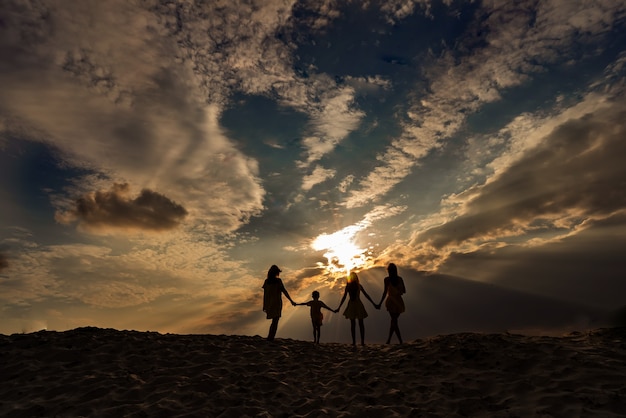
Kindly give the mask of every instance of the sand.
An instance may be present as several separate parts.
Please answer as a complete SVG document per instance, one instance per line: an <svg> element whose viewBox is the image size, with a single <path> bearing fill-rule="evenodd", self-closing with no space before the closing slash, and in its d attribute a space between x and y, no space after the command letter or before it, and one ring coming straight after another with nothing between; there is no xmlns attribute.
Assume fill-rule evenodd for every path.
<svg viewBox="0 0 626 418"><path fill-rule="evenodd" d="M29 334L0 335L0 417L236 417L399 416L432 417L472 416L479 417L599 417L626 416L626 328L603 329L557 337L465 333L441 336L397 345L368 345L354 349L350 345L331 343L314 344L310 342L278 338L272 343L258 336L180 335L92 328L81 328L64 332L43 331Z"/></svg>

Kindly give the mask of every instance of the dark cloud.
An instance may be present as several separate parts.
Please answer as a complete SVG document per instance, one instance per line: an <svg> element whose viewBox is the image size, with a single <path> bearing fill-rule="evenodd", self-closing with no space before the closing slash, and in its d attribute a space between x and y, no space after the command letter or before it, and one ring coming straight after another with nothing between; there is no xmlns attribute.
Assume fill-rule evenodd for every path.
<svg viewBox="0 0 626 418"><path fill-rule="evenodd" d="M411 61L404 57L385 54L381 56L381 60L390 64L400 65L404 66L409 65L410 62Z"/></svg>
<svg viewBox="0 0 626 418"><path fill-rule="evenodd" d="M421 272L399 265L399 275L403 277L407 292L403 297L407 311L400 316L399 324L405 341L458 332L519 332L531 334L542 333L559 335L575 330L583 330L606 325L611 312L582 304L564 301L554 297L543 296L502 286L470 280L463 276L456 276ZM284 319L278 333L285 338L309 339L310 328L301 326L306 322L308 313L306 309L296 308L292 311L289 304L284 304L283 313ZM377 310L362 296L368 315L366 322L366 341L382 342L386 340L390 320L385 308ZM348 342L350 337L349 324L341 314L325 314L323 337L329 341ZM382 294L383 279L387 274L384 268L375 268L359 272L360 281L370 296L377 302ZM321 299L331 307L336 307L342 295L343 287L333 289L319 288ZM264 332L269 324L265 322L260 329ZM291 292L292 297L300 300Z"/></svg>
<svg viewBox="0 0 626 418"><path fill-rule="evenodd" d="M428 335L470 331L489 332L564 332L569 330L591 328L603 325L607 318L607 312L601 309L591 308L583 304L564 301L554 297L548 297L495 285L442 274L425 275L401 268L407 289L405 300L407 307L406 317L402 319L405 328L419 334L419 331Z"/></svg>
<svg viewBox="0 0 626 418"><path fill-rule="evenodd" d="M4 69L10 66L17 68L23 65L28 65L28 58L32 59L32 49L42 45L50 36L54 29L54 24L49 8L40 2L27 4L19 1L2 1L0 5L0 56L10 56L13 60L0 60L0 69Z"/></svg>
<svg viewBox="0 0 626 418"><path fill-rule="evenodd" d="M69 217L65 214L58 217L62 222L73 218L78 219L80 223L90 229L99 229L114 228L153 231L160 231L176 228L187 214L186 209L163 195L144 188L136 199L128 196L129 184L115 184L109 191L100 191L83 196L76 201L76 205Z"/></svg>
<svg viewBox="0 0 626 418"><path fill-rule="evenodd" d="M419 241L429 241L433 246L440 248L467 240L519 234L542 225L546 227L566 227L571 222L578 223L590 218L602 218L626 207L626 166L623 162L626 157L626 111L619 109L603 109L576 120L571 120L557 128L539 145L510 167L494 181L484 186L477 197L468 203L466 214L437 228L430 229L419 236Z"/></svg>
<svg viewBox="0 0 626 418"><path fill-rule="evenodd" d="M616 309L624 304L626 261L623 256L623 248L626 248L626 214L622 213L598 222L590 222L582 232L536 248L514 245L498 249L481 250L463 254L452 254L440 268L439 271L497 284L508 287L607 309Z"/></svg>
<svg viewBox="0 0 626 418"><path fill-rule="evenodd" d="M8 260L5 254L1 253L0 254L0 272L1 272L9 266Z"/></svg>
<svg viewBox="0 0 626 418"><path fill-rule="evenodd" d="M194 333L210 333L214 334L229 333L235 330L254 328L254 324L264 321L266 316L262 309L263 290L261 288L263 280L260 280L258 288L253 292L243 296L241 300L233 303L225 302L207 301L215 310L208 316L204 316L196 323L190 326L185 332ZM204 305L199 301L193 306L201 306L204 310ZM233 312L238 312L234 316Z"/></svg>

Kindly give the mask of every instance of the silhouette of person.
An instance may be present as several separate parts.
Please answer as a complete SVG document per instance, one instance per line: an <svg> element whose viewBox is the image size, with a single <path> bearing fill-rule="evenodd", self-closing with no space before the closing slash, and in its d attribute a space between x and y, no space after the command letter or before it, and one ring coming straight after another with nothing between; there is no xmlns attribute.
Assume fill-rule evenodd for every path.
<svg viewBox="0 0 626 418"><path fill-rule="evenodd" d="M323 315L320 308L324 308L330 311L334 312L334 310L330 308L323 302L318 299L320 295L318 291L312 291L312 297L313 299L307 302L303 303L296 303L296 305L305 305L310 307L310 314L312 322L314 342L319 344L320 340L321 332L321 328L323 321Z"/></svg>
<svg viewBox="0 0 626 418"><path fill-rule="evenodd" d="M353 346L356 346L355 324L358 318L361 341L361 345L364 345L365 332L364 323L363 321L368 315L363 304L360 299L360 293L362 292L369 301L375 306L376 305L359 282L357 274L353 272L349 275L343 296L338 307L334 312L338 312L349 294L349 301L343 315L351 321L351 333Z"/></svg>
<svg viewBox="0 0 626 418"><path fill-rule="evenodd" d="M385 304L391 318L389 334L386 344L389 344L394 333L396 334L400 343L403 343L398 323L398 319L401 313L405 312L405 305L402 296L406 291L403 279L398 274L396 265L394 263L390 263L387 267L388 275L384 280L384 289L380 303L375 307L379 310L386 296L387 298Z"/></svg>
<svg viewBox="0 0 626 418"><path fill-rule="evenodd" d="M264 289L263 310L266 313L267 319L272 319L267 340L273 341L275 337L279 321L282 311L282 294L284 294L295 307L295 303L291 298L284 286L282 280L278 277L281 271L276 265L272 265L268 270L267 277L262 287Z"/></svg>

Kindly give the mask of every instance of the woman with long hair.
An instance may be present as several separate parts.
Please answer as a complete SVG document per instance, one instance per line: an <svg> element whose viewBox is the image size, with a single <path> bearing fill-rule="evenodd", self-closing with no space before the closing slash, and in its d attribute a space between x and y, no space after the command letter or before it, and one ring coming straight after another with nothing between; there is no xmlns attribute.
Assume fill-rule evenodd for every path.
<svg viewBox="0 0 626 418"><path fill-rule="evenodd" d="M355 333L356 323L358 319L361 341L361 345L364 345L365 331L364 324L364 320L368 315L362 302L360 299L360 292L375 306L375 304L359 282L357 274L353 272L350 272L343 296L338 307L334 312L338 312L349 294L349 301L343 315L351 321L351 333L353 346L356 346L356 337Z"/></svg>
<svg viewBox="0 0 626 418"><path fill-rule="evenodd" d="M380 303L375 307L379 310L386 296L387 298L385 304L391 318L391 322L390 326L389 335L386 343L389 344L394 333L396 334L399 341L401 344L403 342L398 324L398 319L401 313L405 312L405 305L402 296L406 291L403 279L398 274L397 268L394 263L390 263L387 268L388 276L384 280L384 291Z"/></svg>
<svg viewBox="0 0 626 418"><path fill-rule="evenodd" d="M284 294L294 307L296 304L291 298L284 286L282 280L278 277L281 271L276 265L272 265L268 271L266 279L262 288L264 289L263 310L266 314L268 319L272 319L267 339L272 342L275 337L279 321L282 311L282 294Z"/></svg>

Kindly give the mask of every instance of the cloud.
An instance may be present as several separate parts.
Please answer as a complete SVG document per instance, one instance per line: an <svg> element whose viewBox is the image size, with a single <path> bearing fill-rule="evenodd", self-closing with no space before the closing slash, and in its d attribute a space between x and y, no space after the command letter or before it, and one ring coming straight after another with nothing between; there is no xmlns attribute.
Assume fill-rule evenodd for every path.
<svg viewBox="0 0 626 418"><path fill-rule="evenodd" d="M319 31L340 14L334 2L299 5L292 1L270 1L251 6L233 2L219 7L186 5L174 8L165 3L154 7L153 11L164 18L162 28L164 34L179 40L178 47L190 62L199 86L211 103L217 104L221 108L226 106L233 92L268 96L278 100L282 105L292 107L310 116L309 136L302 142L307 151L303 166L308 166L333 150L339 142L358 126L364 114L354 106L354 89L348 85L339 85L331 76L313 73L304 78L294 71L294 57L296 47L289 38L299 36L294 31L303 25ZM306 10L301 13L292 13L294 7L301 7ZM374 78L369 82L381 84L381 80Z"/></svg>
<svg viewBox="0 0 626 418"><path fill-rule="evenodd" d="M377 156L377 159L384 163L376 167L360 181L356 189L349 191L344 203L347 208L361 207L368 203L375 201L381 196L387 193L403 179L410 174L414 164L414 160L400 149L394 148L389 148L384 155Z"/></svg>
<svg viewBox="0 0 626 418"><path fill-rule="evenodd" d="M488 283L482 283L459 276L423 272L398 264L399 274L403 277L407 292L403 297L407 308L400 318L403 338L409 340L459 332L520 332L532 335L543 334L561 335L576 330L580 331L607 325L605 310L592 307L585 303L575 303L564 301L557 296L543 296ZM286 307L283 311L284 322L281 329L286 337L306 340L309 331L301 325L307 320L308 311ZM375 342L384 342L388 337L389 316L365 306L370 315L367 320L367 339ZM383 292L383 279L387 274L383 266L359 271L359 279L366 290L376 301ZM326 336L333 341L349 343L350 334L346 327L344 318L340 315L330 315L324 324ZM324 302L335 307L342 295L343 285L330 289L312 285L308 290L318 289ZM259 328L264 331L268 328L266 322ZM309 293L301 292L302 297L308 297ZM296 298L292 289L288 287L290 294Z"/></svg>
<svg viewBox="0 0 626 418"><path fill-rule="evenodd" d="M179 34L170 32L169 23L176 22L176 10L169 10L173 22L160 16L157 9L142 9L125 2L89 2L73 8L45 6L27 8L8 2L1 5L10 24L2 26L0 82L3 86L0 107L6 126L18 126L15 130L24 139L44 142L59 150L63 165L82 168L96 174L74 179L74 195L101 188L101 181L125 183L141 189L168 190L169 199L186 202L189 218L204 223L203 228L217 234L230 233L263 209L264 190L259 179L257 162L240 151L220 127L219 118L228 91L198 74L198 69L186 58L184 44L177 41ZM184 26L191 38L203 30L190 23ZM227 79L230 73L216 70L206 72ZM183 6L181 17L192 19L194 15L186 16Z"/></svg>
<svg viewBox="0 0 626 418"><path fill-rule="evenodd" d="M392 88L392 83L391 81L380 76L376 75L376 76L357 77L349 76L344 76L344 82L351 87L359 94L365 95L370 94L375 94L385 90L388 90Z"/></svg>
<svg viewBox="0 0 626 418"><path fill-rule="evenodd" d="M178 309L192 299L206 297L223 297L233 302L257 287L258 278L251 277L245 267L227 257L223 248L209 242L196 240L193 236L180 234L172 236L151 235L130 236L128 242L133 248L120 250L109 238L96 245L73 244L61 245L40 245L27 240L3 242L12 249L11 275L0 281L0 299L7 307L20 305L41 307L62 299L64 304L82 308L98 307L115 308L139 306L152 306L158 310L162 298L169 299L172 310ZM206 282L210 277L210 287ZM99 237L94 237L96 243Z"/></svg>
<svg viewBox="0 0 626 418"><path fill-rule="evenodd" d="M110 190L91 193L78 199L73 211L57 214L57 220L63 223L68 223L74 220L78 221L81 227L91 231L107 231L112 229L132 231L164 231L178 227L187 214L186 209L163 195L144 188L137 197L129 196L130 189L128 184L114 184Z"/></svg>
<svg viewBox="0 0 626 418"><path fill-rule="evenodd" d="M9 264L7 256L3 253L0 253L0 272L1 272L9 267Z"/></svg>
<svg viewBox="0 0 626 418"><path fill-rule="evenodd" d="M346 86L341 87L336 85L335 81L326 76L321 75L316 77L313 84L307 84L307 89L311 98L307 98L305 103L292 103L298 107L304 109L310 115L311 121L309 125L310 134L303 139L302 143L306 150L305 160L299 164L305 167L318 160L335 149L337 145L358 127L365 113L354 106L355 91L352 87Z"/></svg>
<svg viewBox="0 0 626 418"><path fill-rule="evenodd" d="M619 101L591 94L585 100L560 114L526 124L527 131L507 126L502 131L517 133L508 142L510 147L492 161L493 173L482 182L444 199L440 210L410 227L416 231L408 243L393 245L386 250L386 257L403 259L421 269L436 270L454 253L471 253L475 251L495 251L521 241L530 247L539 247L553 240L581 233L594 221L608 218L626 208L626 172L621 163L626 156L626 148L622 140L626 132L626 109Z"/></svg>
<svg viewBox="0 0 626 418"><path fill-rule="evenodd" d="M440 271L447 274L461 274L473 280L493 283L510 288L546 295L606 309L617 309L624 305L623 295L626 290L626 283L623 279L623 272L626 268L626 262L621 255L622 250L626 245L626 212L621 212L605 219L587 221L584 228L576 233L559 239L546 242L539 246L515 244L499 248L481 248L471 252L451 254L441 266Z"/></svg>
<svg viewBox="0 0 626 418"><path fill-rule="evenodd" d="M426 15L429 15L431 0L391 0L382 2L381 10L385 15L389 23L393 24L413 14L416 4L423 8ZM450 0L444 0L443 2L449 6Z"/></svg>
<svg viewBox="0 0 626 418"><path fill-rule="evenodd" d="M0 258L0 297L7 304L35 305L60 301L97 312L122 308L120 318L135 308L152 309L172 331L179 324L226 331L251 326L260 310L252 311L260 283L249 273L270 256L308 279L322 255L303 248L315 233L348 227L356 242L377 241L371 249L383 253L373 263L391 256L412 265L463 269L471 255L504 264L508 255L532 258L521 250L549 248L551 243L592 234L592 226L620 211L620 193L605 187L623 175L615 161L622 152L608 128L612 125L623 136L623 116L615 106L582 108L541 121L545 114L524 114L509 122L501 117L499 104L491 126L476 126L491 117L485 104L501 102L505 118L526 105L509 106L507 92L515 96L536 73L550 78L552 65L560 66L566 60L584 76L568 82L557 108L574 99L565 92L589 74L581 55L600 52L606 31L622 29L624 5L613 1L475 2L442 25L434 13L453 14L424 0L357 3L273 1L254 2L86 1L70 7L63 2L0 2L0 84L4 88L0 100L0 142L14 138L44 142L59 158L64 172L43 187L61 222L78 224L80 230L118 235L86 237L65 226L45 224L51 209L43 206L7 221L33 228L33 236L64 243L89 241L92 246L35 244L16 251L16 240ZM403 19L420 12L439 26L468 29L441 49L439 39L423 38L436 51L417 56L402 52L402 67L384 62L407 38ZM271 139L241 133L235 100L251 103L261 95L270 112L293 118L285 125L266 120ZM357 17L387 20L399 26L364 25L363 56L342 54L364 60L362 67L333 61L332 53L359 45L337 34L354 24L353 15L339 20L344 10L370 9ZM7 177L12 186L9 205L22 209L35 193ZM623 75L624 55L615 65L612 83L589 81L592 90L614 89ZM463 153L455 147L465 140L465 126L473 137ZM446 188L440 212L434 214L443 182ZM170 231L158 234L123 234L128 231ZM478 124L468 116L485 109ZM384 71L384 76L363 74L372 68ZM10 254L10 277L2 262ZM287 136L301 143L281 146ZM144 323L157 324L152 315L144 315ZM532 95L535 106L547 96ZM496 134L471 129L496 130L510 122ZM38 225L17 223L32 217ZM304 197L315 188L315 201ZM418 84L405 90L410 77ZM232 119L221 118L230 107ZM301 288L299 275L292 288ZM337 189L345 200L337 203Z"/></svg>
<svg viewBox="0 0 626 418"><path fill-rule="evenodd" d="M63 301L65 318L57 323L66 328L68 323L79 325L94 325L94 320L101 320L100 315L107 315L112 313L89 312L90 319L77 318L78 312L87 308L121 308L150 303L165 294L184 293L180 278L175 278L167 269L161 269L156 275L155 265L159 264L158 260L149 260L146 253L140 254L131 252L121 255L114 255L111 249L103 246L74 244L43 246L25 242L20 245L14 242L15 261L10 278L0 282L0 296L8 318L21 318L20 312L27 306L29 315L45 311L59 301Z"/></svg>
<svg viewBox="0 0 626 418"><path fill-rule="evenodd" d="M291 1L268 1L252 6L234 2L215 7L205 4L201 6L185 5L174 8L165 3L154 7L153 11L164 18L162 26L163 33L179 41L177 46L189 62L199 87L205 94L209 101L222 108L228 105L230 97L234 92L271 97L284 106L288 106L308 115L310 119L309 131L303 143L305 150L303 166L308 166L330 152L351 132L358 126L365 113L356 108L354 101L355 89L349 85L339 85L331 75L315 74L314 68L306 78L294 71L296 46L290 39L298 36L297 29L307 25L309 30L320 30L340 14L333 2L301 5ZM371 78L369 84L383 84L382 80ZM303 13L293 12L295 6Z"/></svg>
<svg viewBox="0 0 626 418"><path fill-rule="evenodd" d="M355 176L351 174L347 176L338 184L337 189L342 193L346 193L350 185L354 182Z"/></svg>
<svg viewBox="0 0 626 418"><path fill-rule="evenodd" d="M294 2L293 7L293 15L299 17L295 23L301 28L305 28L312 29L316 31L324 31L326 27L330 25L333 20L341 16L341 12L339 9L339 4L334 0L320 0L322 1L308 2ZM298 36L298 31L292 35L294 36ZM307 33L304 29L303 33Z"/></svg>
<svg viewBox="0 0 626 418"><path fill-rule="evenodd" d="M236 2L220 4L182 4L175 6L165 2L151 6L151 12L159 17L161 36L174 38L180 51L180 58L191 63L191 67L198 80L198 86L210 102L221 106L226 104L233 91L243 91L249 94L265 94L274 89L280 90L283 85L293 83L294 76L290 63L293 46L276 35L283 32L289 21L294 1L263 1L255 5Z"/></svg>
<svg viewBox="0 0 626 418"><path fill-rule="evenodd" d="M440 227L432 229L420 235L420 240L428 241L436 248L473 239L488 239L499 236L516 235L536 227L552 227L569 229L589 218L603 218L626 207L626 170L622 163L626 155L626 146L623 139L626 134L626 111L621 105L569 121L558 128L534 149L528 151L524 157L509 167L507 171L481 188L476 196L467 202L465 212L462 216Z"/></svg>
<svg viewBox="0 0 626 418"><path fill-rule="evenodd" d="M233 330L238 330L238 333L243 334L252 335L265 332L266 324L265 314L262 310L262 290L253 293L251 292L235 301L231 301L220 303L216 307L214 301L210 302L213 308L210 315L205 315L209 308L208 306L201 312L193 318L185 328L185 332L196 333L232 333ZM292 290L291 295L295 297ZM285 310L282 315L286 315ZM234 316L233 312L238 312Z"/></svg>
<svg viewBox="0 0 626 418"><path fill-rule="evenodd" d="M326 169L318 165L314 168L313 172L309 175L304 177L302 187L302 191L308 191L316 185L334 177L336 170L332 169Z"/></svg>
<svg viewBox="0 0 626 418"><path fill-rule="evenodd" d="M409 174L411 167L417 164L433 150L442 147L464 124L468 116L480 109L483 105L501 100L501 92L529 81L532 74L543 72L556 58L571 57L574 61L585 57L575 55L580 46L596 42L611 30L613 23L626 13L626 6L610 1L602 1L591 4L576 2L553 1L543 3L535 10L530 4L485 2L477 13L478 19L470 25L466 34L453 49L447 50L441 55L430 57L432 63L423 69L429 83L427 89L415 90L415 99L406 113L403 132L378 158L382 163L359 183L344 203L349 207L361 206L384 195ZM412 10L413 2L393 2L390 11ZM404 170L399 172L395 167L398 155L402 156L401 164Z"/></svg>
<svg viewBox="0 0 626 418"><path fill-rule="evenodd" d="M65 163L93 171L99 175L77 179L77 193L101 188L98 179L129 184L133 187L167 191L172 200L185 201L190 221L196 220L212 233L230 233L262 212L265 192L258 177L258 165L255 159L244 155L220 127L220 115L234 92L268 96L309 116L308 132L302 143L305 150L303 166L308 166L330 152L359 125L364 113L355 107L355 89L324 74L302 77L294 72L293 55L295 46L288 39L294 27L291 1L271 1L252 7L234 2L224 6L159 3L143 9L124 2L96 3L75 8L49 7L26 9L15 3L3 3L6 14L16 21L4 26L1 54L7 58L3 63L0 80L4 86L0 109L11 109L8 122L30 127L24 138L43 141L59 149ZM337 15L330 3L318 12L329 17ZM383 81L373 77L368 83L382 85Z"/></svg>

